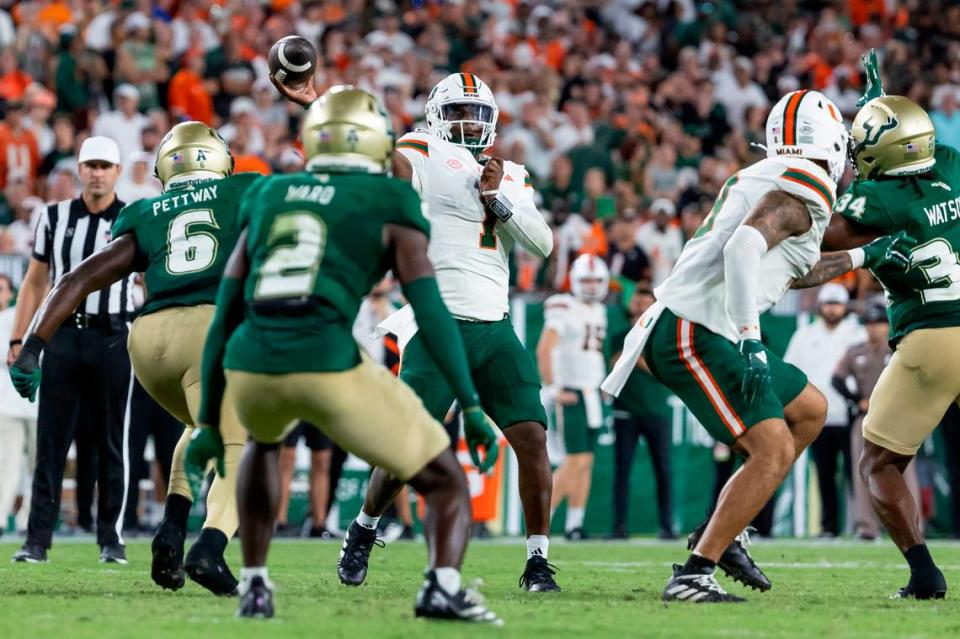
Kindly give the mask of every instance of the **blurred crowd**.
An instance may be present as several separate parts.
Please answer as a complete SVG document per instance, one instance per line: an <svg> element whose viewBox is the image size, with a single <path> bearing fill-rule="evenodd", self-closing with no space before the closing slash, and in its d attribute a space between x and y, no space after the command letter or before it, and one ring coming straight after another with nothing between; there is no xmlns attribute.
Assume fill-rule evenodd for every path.
<svg viewBox="0 0 960 639"><path fill-rule="evenodd" d="M267 78L266 54L275 39L295 32L314 42L319 53L317 87L354 83L381 95L399 134L419 126L428 90L448 72L471 71L493 87L500 109L499 135L492 153L527 165L557 236L557 250L548 265L517 255L517 286L522 290L563 290L570 260L584 251L608 258L616 279L660 281L670 269L684 241L702 221L722 183L736 170L761 156L767 110L784 92L803 86L823 90L851 117L862 83L858 57L870 47L880 48L889 93L905 93L931 110L941 142L960 143L960 8L953 3L888 0L753 2L673 0L546 1L396 0L35 0L0 3L0 95L4 117L0 132L0 253L30 254L30 214L43 202L71 197L76 189L75 149L87 134L109 135L118 141L126 167L118 192L124 201L155 194L159 186L152 177L153 152L172 122L197 119L219 128L237 159L237 170L268 172L297 170L303 165L295 137L300 110L281 101ZM850 281L853 292L869 283Z"/></svg>

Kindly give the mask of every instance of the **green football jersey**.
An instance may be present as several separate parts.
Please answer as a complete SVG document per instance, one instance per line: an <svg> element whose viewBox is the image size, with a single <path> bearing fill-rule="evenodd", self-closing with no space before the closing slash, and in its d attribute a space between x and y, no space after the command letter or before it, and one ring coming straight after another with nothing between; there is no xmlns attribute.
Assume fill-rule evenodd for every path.
<svg viewBox="0 0 960 639"><path fill-rule="evenodd" d="M247 230L246 249L250 267L244 286L245 318L228 342L224 365L226 369L272 374L350 370L360 362L359 350L352 336L352 327L363 298L391 267L383 230L387 224L405 225L429 235L429 223L422 214L420 198L409 183L384 175L355 172L335 173L299 173L264 177L254 184L241 206L241 223Z"/></svg>
<svg viewBox="0 0 960 639"><path fill-rule="evenodd" d="M260 175L255 173L240 173L226 178L197 180L174 185L161 195L129 204L121 210L112 228L112 237L118 237L126 233L134 233L137 244L136 270L144 272L147 297L139 314L148 314L171 306L190 306L215 303L218 287L228 258L240 233L238 210L244 194L248 188Z"/></svg>
<svg viewBox="0 0 960 639"><path fill-rule="evenodd" d="M950 146L938 145L935 152L936 163L929 173L913 177L890 177L874 180L855 181L844 195L837 200L834 210L849 220L856 227L883 234L905 231L920 243L912 252L910 276L891 268L878 269L874 273L887 292L891 341L897 341L914 329L953 326L960 326L960 260L957 252L960 248L960 154Z"/></svg>

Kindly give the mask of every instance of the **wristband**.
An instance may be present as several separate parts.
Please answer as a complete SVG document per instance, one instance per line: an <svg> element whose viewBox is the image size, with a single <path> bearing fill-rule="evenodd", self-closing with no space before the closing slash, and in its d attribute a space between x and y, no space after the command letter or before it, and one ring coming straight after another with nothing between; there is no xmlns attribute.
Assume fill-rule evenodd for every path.
<svg viewBox="0 0 960 639"><path fill-rule="evenodd" d="M865 259L865 253L863 248L856 248L846 251L850 257L852 266L851 265L851 270L857 269L862 267L864 263Z"/></svg>
<svg viewBox="0 0 960 639"><path fill-rule="evenodd" d="M23 342L23 340L18 338L19 339L10 339L8 343L8 347L12 347L16 345L21 345Z"/></svg>
<svg viewBox="0 0 960 639"><path fill-rule="evenodd" d="M503 223L507 222L513 215L512 204L506 197L499 193L498 193L495 199L488 203L487 204L487 208Z"/></svg>

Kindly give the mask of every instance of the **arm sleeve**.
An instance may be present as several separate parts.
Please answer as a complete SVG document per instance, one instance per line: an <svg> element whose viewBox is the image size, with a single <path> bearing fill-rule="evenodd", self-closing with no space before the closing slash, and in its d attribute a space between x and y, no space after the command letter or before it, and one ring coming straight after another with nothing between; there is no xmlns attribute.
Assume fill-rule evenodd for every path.
<svg viewBox="0 0 960 639"><path fill-rule="evenodd" d="M35 231L34 243L32 257L40 262L49 263L50 259L51 242L50 215L49 216L50 207L45 207L39 217Z"/></svg>
<svg viewBox="0 0 960 639"><path fill-rule="evenodd" d="M445 307L434 277L423 277L403 285L403 292L413 309L419 328L419 335L428 353L448 381L463 409L479 406L479 399L471 377L463 344L458 327Z"/></svg>
<svg viewBox="0 0 960 639"><path fill-rule="evenodd" d="M224 276L219 287L215 313L204 344L201 372L201 398L198 419L201 424L219 428L220 413L226 382L223 367L223 360L227 342L230 336L243 319L243 280L236 278Z"/></svg>
<svg viewBox="0 0 960 639"><path fill-rule="evenodd" d="M501 228L515 241L527 251L542 258L548 257L553 249L553 233L542 214L537 207L533 198L533 188L529 181L529 176L524 172L522 186L507 189L505 180L501 182L500 191L509 199L513 214L507 222L500 224Z"/></svg>
<svg viewBox="0 0 960 639"><path fill-rule="evenodd" d="M741 338L750 339L760 339L758 299L760 265L762 258L768 249L766 240L758 230L751 226L741 225L732 235L724 247L724 268L726 292L726 310L736 326Z"/></svg>

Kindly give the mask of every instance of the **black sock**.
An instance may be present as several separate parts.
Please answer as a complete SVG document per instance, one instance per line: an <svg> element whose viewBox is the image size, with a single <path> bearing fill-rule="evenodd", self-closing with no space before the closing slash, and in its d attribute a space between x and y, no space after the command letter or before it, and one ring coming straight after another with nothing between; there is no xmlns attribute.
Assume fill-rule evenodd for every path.
<svg viewBox="0 0 960 639"><path fill-rule="evenodd" d="M214 528L202 528L195 545L200 545L216 552L222 556L229 541L224 533L218 529Z"/></svg>
<svg viewBox="0 0 960 639"><path fill-rule="evenodd" d="M910 548L903 552L913 574L922 575L929 574L937 570L926 544L919 544Z"/></svg>
<svg viewBox="0 0 960 639"><path fill-rule="evenodd" d="M682 570L683 574L698 573L709 573L713 571L716 565L715 562L696 554L691 553Z"/></svg>
<svg viewBox="0 0 960 639"><path fill-rule="evenodd" d="M190 499L178 494L169 494L165 504L164 519L175 525L181 531L186 532L188 519L192 503Z"/></svg>

